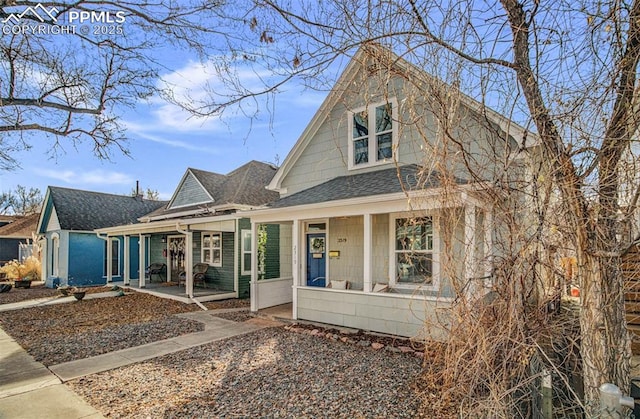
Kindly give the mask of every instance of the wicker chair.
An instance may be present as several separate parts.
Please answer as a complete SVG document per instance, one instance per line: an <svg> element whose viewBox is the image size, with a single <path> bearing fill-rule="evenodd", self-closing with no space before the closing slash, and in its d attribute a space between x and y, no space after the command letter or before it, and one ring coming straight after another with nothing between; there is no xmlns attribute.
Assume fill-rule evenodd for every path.
<svg viewBox="0 0 640 419"><path fill-rule="evenodd" d="M146 277L148 277L150 282L153 282L153 275L157 275L162 281L166 280L166 264L162 263L153 263L147 267L145 271Z"/></svg>

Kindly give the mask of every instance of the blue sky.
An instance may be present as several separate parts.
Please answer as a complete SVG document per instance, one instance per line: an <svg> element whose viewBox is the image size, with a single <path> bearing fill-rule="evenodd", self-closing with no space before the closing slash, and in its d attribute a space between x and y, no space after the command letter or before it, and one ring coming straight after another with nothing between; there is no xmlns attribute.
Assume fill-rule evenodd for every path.
<svg viewBox="0 0 640 419"><path fill-rule="evenodd" d="M124 109L121 122L127 129L128 147L131 153L129 158L115 149L110 162L94 157L90 145L81 145L77 147L63 139L61 143L63 149L56 157L50 156L51 140L37 134L30 139L33 149L16 154L22 166L14 171L0 173L0 191L14 190L17 185L39 188L44 195L48 185L119 194L129 194L138 180L143 189L158 190L162 199L169 199L187 168L191 167L225 174L251 160L257 160L275 163L277 159L282 162L326 96L326 92L306 90L300 85L290 84L273 98L269 98L269 104L261 103L256 120L251 120L235 109L230 109L220 118L198 119L157 97L140 103L133 109ZM207 78L200 63L173 54L173 60L164 59L163 65L175 70L163 76L176 85L178 92L197 92L200 86L216 81ZM247 83L251 83L251 75L247 74Z"/></svg>

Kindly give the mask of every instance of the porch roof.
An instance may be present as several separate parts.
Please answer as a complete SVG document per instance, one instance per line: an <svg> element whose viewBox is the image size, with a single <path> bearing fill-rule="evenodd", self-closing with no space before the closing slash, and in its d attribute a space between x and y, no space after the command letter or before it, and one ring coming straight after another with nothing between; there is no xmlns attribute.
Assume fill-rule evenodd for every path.
<svg viewBox="0 0 640 419"><path fill-rule="evenodd" d="M436 171L427 172L424 168L418 165L413 164L404 166L351 175L337 177L328 181L305 190L280 199L270 204L268 208L282 208L355 198L382 195L435 188L441 186L441 174ZM458 185L467 184L466 180L454 177L453 181Z"/></svg>

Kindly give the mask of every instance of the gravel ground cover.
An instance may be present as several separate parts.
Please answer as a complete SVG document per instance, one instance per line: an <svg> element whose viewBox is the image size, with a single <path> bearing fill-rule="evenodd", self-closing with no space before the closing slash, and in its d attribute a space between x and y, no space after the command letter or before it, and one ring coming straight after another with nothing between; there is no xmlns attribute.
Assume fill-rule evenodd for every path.
<svg viewBox="0 0 640 419"><path fill-rule="evenodd" d="M237 311L239 312L234 312L222 313L216 314L216 316L224 319L233 321L238 322L243 322L257 317L252 313L248 311Z"/></svg>
<svg viewBox="0 0 640 419"><path fill-rule="evenodd" d="M125 296L104 298L29 308L0 313L0 326L37 360L48 366L72 360L98 355L103 353L135 346L192 332L203 330L203 325L198 322L173 316L174 314L201 310L194 304L186 304L142 293L128 292Z"/></svg>
<svg viewBox="0 0 640 419"><path fill-rule="evenodd" d="M295 332L280 327L266 329L157 358L153 360L86 377L69 382L69 386L109 418L264 417L380 417L409 418L418 416L419 399L414 392L413 380L419 374L421 359L411 354L397 353L336 341L319 336Z"/></svg>
<svg viewBox="0 0 640 419"><path fill-rule="evenodd" d="M60 295L58 291L54 289L44 287L44 285L34 285L32 284L30 288L13 288L13 286L9 292L0 293L0 304L8 304L27 300L51 297L55 297Z"/></svg>
<svg viewBox="0 0 640 419"><path fill-rule="evenodd" d="M413 382L420 372L422 353L408 347L408 341L301 324L292 324L282 327L274 327L164 356L153 360L78 379L67 384L107 417L120 418L239 417L418 417L419 397L415 395ZM201 330L200 323L177 317L173 314L201 310L194 304L186 304L141 293L127 291L127 295L18 310L0 314L0 326L37 359L48 366ZM227 300L205 303L208 309L248 308L249 300ZM217 314L231 321L256 321L252 312L244 311ZM43 289L55 297L57 291Z"/></svg>
<svg viewBox="0 0 640 419"><path fill-rule="evenodd" d="M206 302L202 304L210 310L220 309L241 308L245 308L250 309L250 299L229 299L225 300Z"/></svg>

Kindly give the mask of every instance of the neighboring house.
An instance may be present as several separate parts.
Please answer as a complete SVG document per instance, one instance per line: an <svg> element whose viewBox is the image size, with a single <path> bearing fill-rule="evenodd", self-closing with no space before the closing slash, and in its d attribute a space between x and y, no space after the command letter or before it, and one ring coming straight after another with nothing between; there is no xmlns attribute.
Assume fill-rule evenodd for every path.
<svg viewBox="0 0 640 419"><path fill-rule="evenodd" d="M26 216L13 216L9 218L3 217L0 221L0 258L0 266L12 260L17 260L21 261L31 255L31 241L36 230L39 216L37 213Z"/></svg>
<svg viewBox="0 0 640 419"><path fill-rule="evenodd" d="M1 227L10 223L14 221L19 216L9 215L0 215L0 227Z"/></svg>
<svg viewBox="0 0 640 419"><path fill-rule="evenodd" d="M273 165L252 161L225 175L188 168L169 202L157 210L140 218L138 223L98 229L98 233L111 237L124 237L125 249L134 239L140 243L140 252L144 255L140 267L156 264L165 265L166 269L159 277L169 282L185 283L184 292L187 297L205 301L228 298L248 298L251 267L251 225L248 219L238 215L238 211L259 208L278 198L278 193L265 189L277 171ZM259 234L271 238L269 247L262 248L261 266L262 276L268 278L280 276L279 225L265 227ZM194 280L192 267L196 264L204 264L204 278L198 282L197 294L194 290ZM126 267L123 280L126 285L131 285ZM146 287L145 279L141 278L137 286Z"/></svg>
<svg viewBox="0 0 640 419"><path fill-rule="evenodd" d="M46 284L51 287L59 285L81 286L106 284L107 276L121 277L126 266L139 266L138 252L130 249L137 249L138 244L135 238L128 243L128 254L122 244L123 237L112 237L108 240L95 234L95 229L118 225L136 223L138 218L162 206L165 202L146 200L139 196L130 196L109 194L50 186L47 190L37 227L42 249L42 277L46 279ZM137 278L140 273L135 269L130 275Z"/></svg>
<svg viewBox="0 0 640 419"><path fill-rule="evenodd" d="M489 181L504 175L494 159L522 174L526 150L536 141L525 130L494 112L484 109L476 102L431 77L404 60L377 46L367 46L358 51L287 157L269 185L269 189L280 193L280 198L267 208L246 212L251 219L254 239L262 224L280 224L280 243L288 242L290 247L281 252L280 278L262 279L254 268L251 285L251 311L292 302L292 318L411 337L424 331L425 322L433 324L427 332L434 338L443 333L436 320L440 309L447 309L460 294L481 296L490 276L495 233L491 204L482 200L480 181L470 175L468 167ZM464 162L455 149L446 148L440 136L453 133L471 158ZM449 119L443 122L435 107L442 111L447 100L451 100ZM453 278L469 281L464 290L456 289ZM383 63L371 59L371 54L388 57ZM415 86L430 84L431 94L425 94L426 86L416 90ZM454 120L454 129L443 131Z"/></svg>

